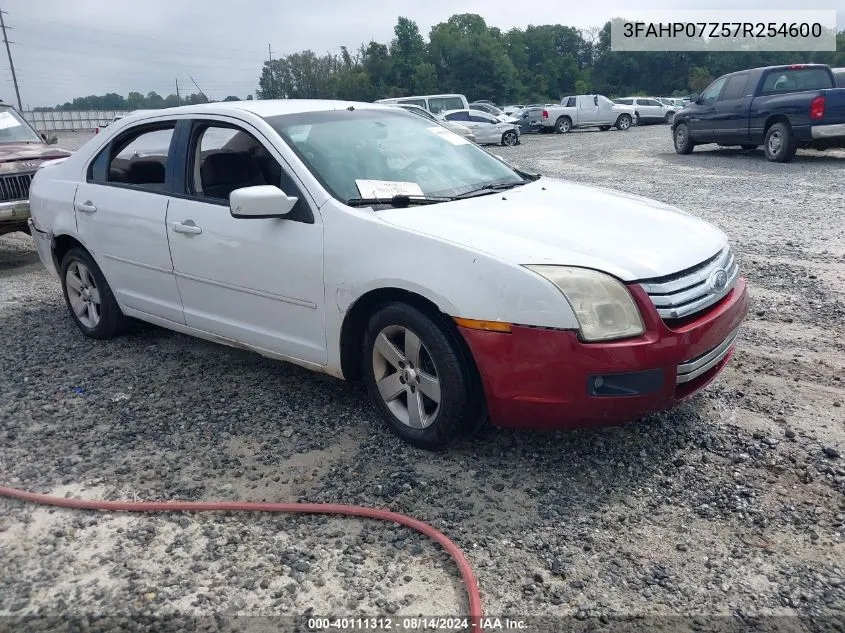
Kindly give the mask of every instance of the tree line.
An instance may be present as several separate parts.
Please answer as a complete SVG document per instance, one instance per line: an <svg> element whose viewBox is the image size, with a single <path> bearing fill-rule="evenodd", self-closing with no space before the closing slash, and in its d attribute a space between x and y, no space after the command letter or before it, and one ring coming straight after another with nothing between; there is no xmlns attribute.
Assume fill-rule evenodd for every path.
<svg viewBox="0 0 845 633"><path fill-rule="evenodd" d="M35 107L34 111L42 111L117 110L157 109L182 105L191 105L207 102L206 96L198 93L178 96L174 93L164 97L152 90L145 95L139 92L131 92L125 97L116 93L108 93L100 96L92 95L76 98L71 101L52 107ZM223 101L237 101L242 99L236 96L227 96ZM246 100L254 99L252 95L247 95Z"/></svg>
<svg viewBox="0 0 845 633"><path fill-rule="evenodd" d="M731 71L760 66L812 62L845 67L845 31L837 34L837 51L805 53L769 51L753 52L646 52L626 53L610 50L610 21L601 28L579 29L558 24L501 30L487 25L483 17L475 14L455 14L446 21L433 26L426 41L414 20L399 16L391 42L369 41L353 52L342 46L339 53L318 54L308 49L263 63L256 98L328 98L364 101L417 94L462 93L470 99L488 99L498 103L557 102L563 95L597 93L612 97L631 95L679 96L703 90L714 78ZM132 92L125 98L117 94L80 97L55 109L139 109L205 102L204 95L194 94L181 98ZM226 101L239 99L230 95Z"/></svg>

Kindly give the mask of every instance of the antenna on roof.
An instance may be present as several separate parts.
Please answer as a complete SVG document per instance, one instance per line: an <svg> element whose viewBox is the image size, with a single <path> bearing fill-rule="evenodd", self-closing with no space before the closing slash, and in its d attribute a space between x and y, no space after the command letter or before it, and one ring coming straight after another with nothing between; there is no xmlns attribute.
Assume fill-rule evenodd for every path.
<svg viewBox="0 0 845 633"><path fill-rule="evenodd" d="M202 97L204 98L206 103L210 102L208 98L205 94L199 87L193 78L193 77L189 76L189 77L199 92Z"/></svg>

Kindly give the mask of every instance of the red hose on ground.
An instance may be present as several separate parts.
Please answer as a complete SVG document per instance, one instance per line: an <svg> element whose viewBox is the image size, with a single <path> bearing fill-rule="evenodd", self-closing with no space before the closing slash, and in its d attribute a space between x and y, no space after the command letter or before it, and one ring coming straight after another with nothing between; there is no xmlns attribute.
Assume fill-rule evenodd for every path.
<svg viewBox="0 0 845 633"><path fill-rule="evenodd" d="M419 532L440 544L450 555L458 567L466 588L473 632L481 633L482 606L476 578L467 558L455 543L433 526L408 516L387 510L351 505L319 503L286 503L219 501L150 501L132 502L65 498L30 492L0 485L0 496L45 505L76 509L123 512L194 512L213 511L315 514L353 516L395 522Z"/></svg>

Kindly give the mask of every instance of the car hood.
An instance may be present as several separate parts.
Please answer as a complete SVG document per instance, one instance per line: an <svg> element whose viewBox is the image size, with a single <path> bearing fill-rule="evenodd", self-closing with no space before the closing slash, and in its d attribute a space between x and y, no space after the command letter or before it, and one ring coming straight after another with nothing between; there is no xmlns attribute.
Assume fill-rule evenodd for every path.
<svg viewBox="0 0 845 633"><path fill-rule="evenodd" d="M439 204L378 211L378 216L385 222L473 249L517 265L538 264L580 266L604 271L624 281L632 281L663 276L689 268L711 257L727 245L726 235L715 227L666 204L630 194L553 179L542 178L535 182L499 193Z"/></svg>
<svg viewBox="0 0 845 633"><path fill-rule="evenodd" d="M67 157L71 155L69 151L43 144L33 143L0 143L0 172L4 173L33 171L44 161Z"/></svg>

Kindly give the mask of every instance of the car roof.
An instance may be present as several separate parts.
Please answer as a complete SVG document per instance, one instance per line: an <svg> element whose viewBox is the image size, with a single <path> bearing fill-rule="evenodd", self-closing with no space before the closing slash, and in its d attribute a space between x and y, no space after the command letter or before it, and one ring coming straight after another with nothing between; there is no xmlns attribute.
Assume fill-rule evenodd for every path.
<svg viewBox="0 0 845 633"><path fill-rule="evenodd" d="M333 100L303 99L277 99L273 100L254 100L222 102L215 102L144 111L135 111L129 114L125 118L135 118L136 114L148 114L153 113L166 116L174 114L226 114L234 111L249 112L261 117L267 117L288 114L346 109L352 106L357 109L392 109L391 105L362 102Z"/></svg>

